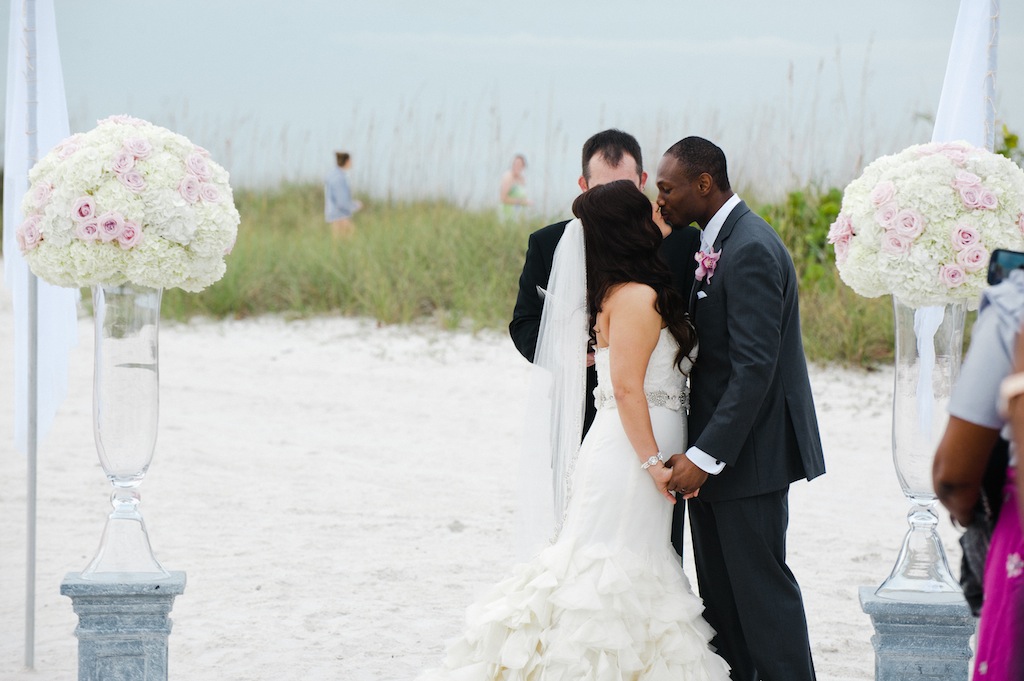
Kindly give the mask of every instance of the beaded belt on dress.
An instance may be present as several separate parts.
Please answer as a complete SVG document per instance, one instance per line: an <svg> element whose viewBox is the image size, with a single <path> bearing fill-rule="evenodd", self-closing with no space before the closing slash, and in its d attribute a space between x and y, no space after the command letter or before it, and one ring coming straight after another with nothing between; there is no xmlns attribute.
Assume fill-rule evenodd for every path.
<svg viewBox="0 0 1024 681"><path fill-rule="evenodd" d="M686 411L689 407L689 393L687 389L680 392L650 391L645 392L648 406L663 407L677 411ZM603 391L598 388L595 392L595 409L610 408L616 408L616 401L614 395L611 391Z"/></svg>

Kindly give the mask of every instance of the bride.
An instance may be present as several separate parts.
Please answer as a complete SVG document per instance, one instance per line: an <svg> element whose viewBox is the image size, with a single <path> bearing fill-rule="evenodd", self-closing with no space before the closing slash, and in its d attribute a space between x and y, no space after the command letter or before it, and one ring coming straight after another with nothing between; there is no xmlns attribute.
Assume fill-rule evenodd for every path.
<svg viewBox="0 0 1024 681"><path fill-rule="evenodd" d="M557 249L542 320L536 362L554 371L551 464L556 472L556 539L468 609L466 632L449 644L443 668L425 673L420 680L580 681L584 680L681 681L728 680L728 665L707 646L714 632L702 618L703 604L692 592L670 542L672 505L677 500L667 488L671 475L661 456L685 450L686 374L695 355L696 335L684 312L684 303L672 288L669 271L656 254L663 236L651 217L650 202L634 184L624 180L594 187L578 197L572 207L577 219L569 223ZM582 385L588 342L594 344L599 383L594 395L598 414L581 447Z"/></svg>

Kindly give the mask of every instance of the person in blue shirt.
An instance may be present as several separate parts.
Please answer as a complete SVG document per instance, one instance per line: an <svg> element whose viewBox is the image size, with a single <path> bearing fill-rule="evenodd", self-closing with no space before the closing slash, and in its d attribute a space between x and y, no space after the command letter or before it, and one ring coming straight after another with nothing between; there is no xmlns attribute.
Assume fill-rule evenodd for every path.
<svg viewBox="0 0 1024 681"><path fill-rule="evenodd" d="M325 219L331 226L334 236L341 238L348 238L354 233L355 227L353 215L361 209L362 205L360 201L353 199L347 175L352 165L352 160L349 153L340 151L335 153L337 166L326 176L324 191L325 199Z"/></svg>

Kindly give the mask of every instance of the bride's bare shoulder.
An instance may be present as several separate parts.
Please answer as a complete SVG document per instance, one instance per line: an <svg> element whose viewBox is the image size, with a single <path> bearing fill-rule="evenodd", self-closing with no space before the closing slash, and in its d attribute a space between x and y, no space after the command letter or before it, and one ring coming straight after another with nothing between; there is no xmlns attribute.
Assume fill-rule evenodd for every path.
<svg viewBox="0 0 1024 681"><path fill-rule="evenodd" d="M619 285L611 289L605 297L604 308L609 306L616 307L622 305L630 306L641 305L653 305L657 296L656 291L648 285L637 282L629 282Z"/></svg>

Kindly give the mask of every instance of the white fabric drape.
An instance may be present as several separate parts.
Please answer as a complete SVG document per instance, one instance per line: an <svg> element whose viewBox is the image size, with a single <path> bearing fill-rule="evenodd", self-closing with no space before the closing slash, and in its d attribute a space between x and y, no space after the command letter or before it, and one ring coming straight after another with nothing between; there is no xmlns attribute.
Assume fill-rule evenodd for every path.
<svg viewBox="0 0 1024 681"><path fill-rule="evenodd" d="M999 0L962 0L954 32L932 137L932 142L949 142L963 140L977 147L992 149L994 141L994 88L999 18Z"/></svg>
<svg viewBox="0 0 1024 681"><path fill-rule="evenodd" d="M520 463L520 494L517 523L516 549L519 560L530 558L559 532L568 497L568 478L581 443L586 389L586 362L589 339L589 313L587 309L585 251L582 224L578 218L568 223L555 251L547 291L538 291L545 296L534 360L524 426L523 447Z"/></svg>
<svg viewBox="0 0 1024 681"><path fill-rule="evenodd" d="M29 159L29 121L27 101L28 56L24 22L24 0L12 0L10 13L4 168L3 263L6 284L12 293L15 343L13 362L15 401L15 446L23 452L28 450L28 284L30 273L17 245L15 231L22 221L21 203L28 186L28 171L35 159ZM37 439L42 439L52 423L56 410L67 392L68 352L77 341L76 290L57 287L38 281ZM58 45L53 0L35 0L36 29L36 135L38 154L40 158L70 133Z"/></svg>
<svg viewBox="0 0 1024 681"><path fill-rule="evenodd" d="M999 18L999 0L961 0L933 131L932 142L950 142L962 140L975 146L992 150L994 146L994 88L996 72ZM943 307L930 307L915 310L915 328L920 359L918 381L919 427L922 433L931 432L933 394L932 375L934 363L934 335L942 321Z"/></svg>

